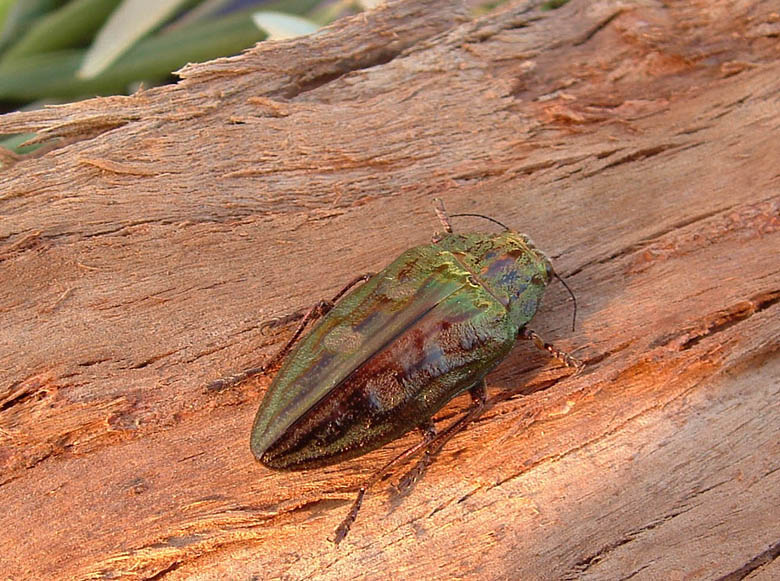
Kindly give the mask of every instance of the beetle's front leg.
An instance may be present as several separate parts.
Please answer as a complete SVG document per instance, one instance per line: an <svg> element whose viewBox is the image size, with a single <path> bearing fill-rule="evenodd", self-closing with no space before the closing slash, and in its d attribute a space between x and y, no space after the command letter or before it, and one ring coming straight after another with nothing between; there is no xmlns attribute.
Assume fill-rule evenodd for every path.
<svg viewBox="0 0 780 581"><path fill-rule="evenodd" d="M566 366L575 369L575 373L580 373L586 364L567 353L544 341L536 332L524 327L519 333L517 337L532 341L535 346L541 350L547 351L554 357L562 362Z"/></svg>
<svg viewBox="0 0 780 581"><path fill-rule="evenodd" d="M237 374L221 378L212 382L208 385L207 389L211 391L220 391L236 385L256 375L263 374L274 366L286 355L303 332L308 324L324 315L333 308L334 304L330 301L321 300L307 311L303 316L296 330L291 338L280 351L273 356L264 365L245 370Z"/></svg>
<svg viewBox="0 0 780 581"><path fill-rule="evenodd" d="M443 200L439 198L434 198L433 200L435 212L445 230L444 234L436 232L432 238L433 244L437 243L442 239L444 235L449 234L453 232L449 217L444 206Z"/></svg>
<svg viewBox="0 0 780 581"><path fill-rule="evenodd" d="M288 322L294 320L301 319L293 335L281 350L262 366L248 369L240 373L215 380L208 385L207 390L219 391L238 384L249 378L263 373L272 368L287 355L308 325L312 322L323 316L333 308L336 302L346 294L352 287L372 277L374 273L365 273L352 280L330 300L321 300L302 315L297 313L284 317L278 320Z"/></svg>

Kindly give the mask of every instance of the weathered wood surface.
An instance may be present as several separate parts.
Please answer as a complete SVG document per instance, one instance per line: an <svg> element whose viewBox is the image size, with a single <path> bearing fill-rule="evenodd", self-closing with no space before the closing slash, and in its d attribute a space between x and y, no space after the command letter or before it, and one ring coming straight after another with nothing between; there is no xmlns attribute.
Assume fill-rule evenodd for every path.
<svg viewBox="0 0 780 581"><path fill-rule="evenodd" d="M776 579L780 574L780 432L778 339L780 166L780 11L773 1L578 1L546 14L519 3L474 21L447 2L393 4L301 40L259 46L240 57L189 67L178 86L0 118L0 133L35 130L55 144L46 153L18 162L0 174L0 577L11 579L129 578L144 579L396 578L401 579ZM368 498L350 536L337 550L328 540L362 479L417 436L340 466L303 473L274 473L253 462L247 435L267 377L218 394L204 389L211 379L264 361L291 332L262 333L262 323L329 296L355 273L380 268L406 247L427 241L436 225L429 199L442 195L452 211L480 211L529 232L578 294L578 329L570 332L571 303L561 286L552 286L533 328L589 362L586 372L574 378L543 355L521 344L489 379L492 393L516 392L451 442L412 493L398 503L383 485ZM467 404L463 397L441 413L445 422Z"/></svg>

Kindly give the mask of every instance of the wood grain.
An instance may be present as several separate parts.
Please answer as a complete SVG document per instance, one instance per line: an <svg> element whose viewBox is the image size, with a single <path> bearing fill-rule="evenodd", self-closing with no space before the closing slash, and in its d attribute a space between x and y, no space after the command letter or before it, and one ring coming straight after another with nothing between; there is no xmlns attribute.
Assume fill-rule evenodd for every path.
<svg viewBox="0 0 780 581"><path fill-rule="evenodd" d="M780 18L774 1L573 1L557 11L541 12L534 3L508 4L478 19L453 2L394 2L303 39L261 44L239 57L189 66L176 86L0 117L0 133L34 131L49 147L4 169L0 178L0 570L7 579L387 579L591 579L776 579L780 552L780 368L778 360L780 277L780 139ZM369 495L348 539L337 549L328 541L361 481L388 458L417 440L414 435L340 466L300 473L273 473L253 461L247 435L268 377L217 393L204 387L218 377L261 363L289 337L290 327L263 332L262 324L330 296L355 274L383 267L405 248L428 240L437 225L430 201L443 197L451 211L489 214L532 236L574 290L580 305L576 330L571 332L571 302L561 286L552 286L532 327L546 338L587 361L587 371L576 377L528 345L519 345L489 379L492 394L504 399L450 443L412 493L398 500L385 483ZM449 422L468 402L462 397L444 410L439 420ZM462 220L459 229L484 229L484 223Z"/></svg>

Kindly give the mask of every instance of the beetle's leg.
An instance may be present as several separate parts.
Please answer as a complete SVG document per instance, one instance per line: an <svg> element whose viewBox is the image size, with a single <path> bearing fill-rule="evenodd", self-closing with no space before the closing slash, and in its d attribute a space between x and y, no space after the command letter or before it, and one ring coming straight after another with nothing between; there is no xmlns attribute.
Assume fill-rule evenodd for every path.
<svg viewBox="0 0 780 581"><path fill-rule="evenodd" d="M293 335L284 347L263 366L263 369L268 369L274 366L286 356L300 337L308 324L325 315L334 307L336 302L341 298L353 287L361 282L368 280L375 273L365 273L352 280L329 301L321 300L310 309L303 317L296 330Z"/></svg>
<svg viewBox="0 0 780 581"><path fill-rule="evenodd" d="M584 367L584 363L567 353L546 342L535 332L527 328L523 328L518 335L519 338L526 339L532 341L537 348L548 351L554 357L562 362L566 366L575 369L575 373L579 373Z"/></svg>
<svg viewBox="0 0 780 581"><path fill-rule="evenodd" d="M487 393L485 379L471 388L472 405L470 410L435 438L426 449L422 457L414 467L404 475L398 486L399 491L403 492L413 485L422 475L438 453L453 436L464 429L482 413L487 399Z"/></svg>
<svg viewBox="0 0 780 581"><path fill-rule="evenodd" d="M436 440L437 434L433 420L429 420L419 427L423 433L424 440L428 445L425 449L423 456L415 465L415 466L404 475L397 484L396 489L400 494L407 492L412 485L421 477L425 470L432 460L431 449L430 444Z"/></svg>
<svg viewBox="0 0 780 581"><path fill-rule="evenodd" d="M234 386L253 376L261 374L265 372L265 367L261 366L245 370L237 374L223 377L213 381L206 386L207 391L221 391Z"/></svg>
<svg viewBox="0 0 780 581"><path fill-rule="evenodd" d="M267 361L264 365L248 369L237 374L221 378L212 382L208 385L207 389L213 391L220 391L238 384L253 376L264 373L278 363L290 350L304 330L308 323L322 316L333 308L333 303L330 301L321 300L307 311L303 317L291 339L286 343L284 347Z"/></svg>
<svg viewBox="0 0 780 581"><path fill-rule="evenodd" d="M308 309L302 309L292 313L265 321L260 327L260 331L264 333L268 329L278 327L282 327L294 322L300 321L307 313Z"/></svg>
<svg viewBox="0 0 780 581"><path fill-rule="evenodd" d="M450 221L444 206L443 200L439 198L433 198L434 210L444 229L446 234L451 234L453 231ZM439 242L443 237L442 233L436 232L432 238L432 242L435 243Z"/></svg>
<svg viewBox="0 0 780 581"><path fill-rule="evenodd" d="M266 322L261 326L261 330L273 327L283 326L295 321L300 321L309 313L311 309L303 309L293 313L272 319ZM329 309L333 307L337 301L353 287L359 283L367 280L376 273L366 273L355 278L351 281L329 301L322 300L314 307L324 305L329 305L327 309L321 312L320 316L326 313ZM314 321L313 317L309 322Z"/></svg>
<svg viewBox="0 0 780 581"><path fill-rule="evenodd" d="M425 449L425 457L407 474L418 473L418 466L423 466L419 470L420 474L430 461L452 437L482 413L487 398L486 384L483 380L469 390L473 401L471 409L443 432L438 434L427 423L421 426L426 437L419 443L406 450L391 460L371 476L361 487L348 515L337 528L333 542L338 545L346 536L358 513L367 490L377 483L394 466L417 454L421 449Z"/></svg>
<svg viewBox="0 0 780 581"><path fill-rule="evenodd" d="M368 272L361 275L355 278L351 281L340 291L332 298L330 302L335 304L338 300L344 296L351 288L358 284L367 280L376 274L372 272Z"/></svg>
<svg viewBox="0 0 780 581"><path fill-rule="evenodd" d="M351 281L329 301L321 300L312 307L301 316L297 313L278 319L287 322L300 318L301 320L293 335L281 350L262 366L248 369L240 373L222 378L214 381L208 385L207 390L219 391L238 384L251 377L264 373L269 369L273 367L287 355L299 338L308 324L323 316L333 308L336 302L354 286L370 278L375 273L367 273L357 277Z"/></svg>
<svg viewBox="0 0 780 581"><path fill-rule="evenodd" d="M414 455L422 449L427 448L436 436L435 429L432 422L428 422L420 427L424 435L423 440L411 447L392 459L365 481L358 491L358 494L348 514L336 530L333 542L338 545L347 535L360 509L362 502L367 490L378 482L397 464L401 463Z"/></svg>

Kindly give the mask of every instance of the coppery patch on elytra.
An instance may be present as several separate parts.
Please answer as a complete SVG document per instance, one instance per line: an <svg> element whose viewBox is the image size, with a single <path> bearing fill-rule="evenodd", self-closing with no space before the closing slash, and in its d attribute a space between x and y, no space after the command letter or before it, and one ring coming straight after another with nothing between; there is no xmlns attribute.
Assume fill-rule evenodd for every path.
<svg viewBox="0 0 780 581"><path fill-rule="evenodd" d="M374 408L379 411L385 411L396 407L405 401L407 396L402 385L394 374L384 373L370 378L366 381L364 388L364 393L367 399Z"/></svg>

